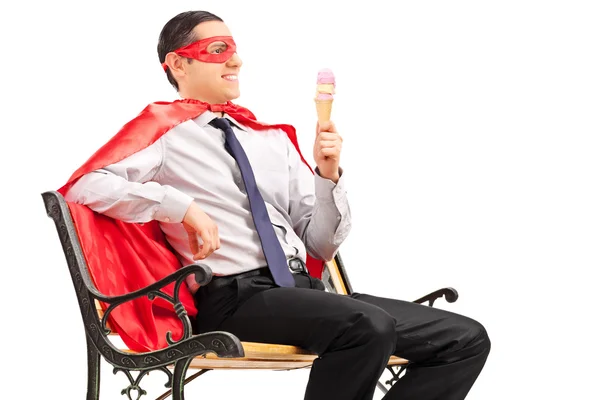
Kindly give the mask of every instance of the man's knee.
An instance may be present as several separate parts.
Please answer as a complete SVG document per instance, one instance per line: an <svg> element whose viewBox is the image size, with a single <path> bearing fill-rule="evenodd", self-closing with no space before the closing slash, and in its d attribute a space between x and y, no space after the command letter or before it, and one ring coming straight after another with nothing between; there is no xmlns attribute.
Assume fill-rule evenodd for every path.
<svg viewBox="0 0 600 400"><path fill-rule="evenodd" d="M360 343L375 349L380 349L385 353L391 354L396 345L396 335L395 322L393 318L382 310L376 309L366 311L356 311L353 316L354 320L349 333Z"/></svg>
<svg viewBox="0 0 600 400"><path fill-rule="evenodd" d="M471 349L477 353L489 353L491 346L491 342L486 328L479 322L473 319L459 315L457 322L461 328L460 341L463 345L462 348L467 349Z"/></svg>

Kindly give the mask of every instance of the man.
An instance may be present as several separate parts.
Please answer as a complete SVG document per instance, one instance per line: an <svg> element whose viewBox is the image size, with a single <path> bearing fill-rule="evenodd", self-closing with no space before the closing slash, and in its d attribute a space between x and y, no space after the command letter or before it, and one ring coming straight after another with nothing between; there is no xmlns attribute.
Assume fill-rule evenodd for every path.
<svg viewBox="0 0 600 400"><path fill-rule="evenodd" d="M157 53L169 80L185 101L208 108L196 117L175 125L143 149L73 180L66 197L68 201L86 205L95 211L121 221L141 223L156 220L182 264L200 262L209 266L215 276L210 284L199 287L191 275L188 280L198 311L195 320L196 333L220 330L231 332L244 341L293 344L319 354L313 365L306 391L306 399L372 399L377 382L392 354L412 361L407 373L386 395L385 399L464 399L485 364L490 348L490 341L484 328L476 321L453 313L408 302L357 293L346 296L325 292L322 282L308 275L303 263L310 256L323 260L332 259L350 229L350 213L345 194L343 173L339 165L342 140L333 123L318 124L313 153L316 167L314 177L299 152L294 137L277 126L261 126L229 103L239 96L237 77L242 64L229 30L220 18L205 11L181 13L167 23L160 34Z"/></svg>

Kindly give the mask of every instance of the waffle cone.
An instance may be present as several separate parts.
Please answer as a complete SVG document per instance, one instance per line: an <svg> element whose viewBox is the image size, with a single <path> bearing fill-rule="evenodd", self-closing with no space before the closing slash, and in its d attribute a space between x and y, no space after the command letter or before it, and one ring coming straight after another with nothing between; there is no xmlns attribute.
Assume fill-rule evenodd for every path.
<svg viewBox="0 0 600 400"><path fill-rule="evenodd" d="M321 122L329 121L330 119L332 107L333 100L317 100L315 99L316 108L318 117L318 121Z"/></svg>

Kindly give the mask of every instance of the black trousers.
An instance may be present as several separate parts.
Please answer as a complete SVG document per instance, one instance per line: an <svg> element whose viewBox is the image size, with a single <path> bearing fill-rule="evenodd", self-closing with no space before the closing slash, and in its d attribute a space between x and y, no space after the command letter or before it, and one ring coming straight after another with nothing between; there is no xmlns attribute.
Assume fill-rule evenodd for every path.
<svg viewBox="0 0 600 400"><path fill-rule="evenodd" d="M231 332L243 341L296 345L316 353L319 357L313 363L305 395L308 400L328 399L353 400L372 399L378 381L392 354L412 361L406 373L390 390L384 399L421 400L453 400L464 399L484 366L490 349L490 341L484 327L474 320L454 313L410 302L357 293L348 296L325 292L321 281L306 275L294 275L297 287L291 288L276 287L267 269L263 268L258 276L220 278L222 287L202 286L194 296L199 311L195 323L196 333L220 330Z"/></svg>

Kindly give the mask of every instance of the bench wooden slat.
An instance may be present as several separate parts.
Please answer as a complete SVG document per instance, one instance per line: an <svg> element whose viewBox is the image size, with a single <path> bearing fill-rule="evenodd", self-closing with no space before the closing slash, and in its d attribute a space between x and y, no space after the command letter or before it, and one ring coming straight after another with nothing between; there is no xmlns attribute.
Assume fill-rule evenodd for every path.
<svg viewBox="0 0 600 400"><path fill-rule="evenodd" d="M285 370L307 368L312 367L312 361L308 362L306 361L276 361L254 360L226 359L222 358L210 359L205 359L200 357L196 357L192 361L188 368L195 369L238 369L249 370L253 369L276 370Z"/></svg>
<svg viewBox="0 0 600 400"><path fill-rule="evenodd" d="M312 361L273 361L248 359L241 359L206 358L197 357L191 362L189 367L193 369L256 369L283 370L307 368L312 367ZM388 366L401 365L406 365L409 361L395 356L391 356Z"/></svg>
<svg viewBox="0 0 600 400"><path fill-rule="evenodd" d="M340 294L347 295L348 293L347 289L344 284L339 269L335 260L330 260L325 265L330 275L335 288L336 292Z"/></svg>

